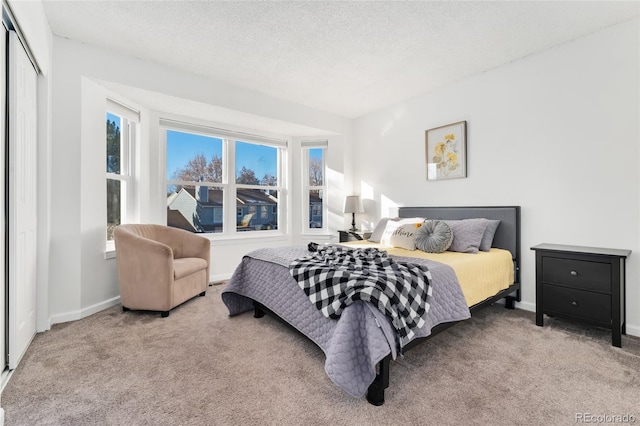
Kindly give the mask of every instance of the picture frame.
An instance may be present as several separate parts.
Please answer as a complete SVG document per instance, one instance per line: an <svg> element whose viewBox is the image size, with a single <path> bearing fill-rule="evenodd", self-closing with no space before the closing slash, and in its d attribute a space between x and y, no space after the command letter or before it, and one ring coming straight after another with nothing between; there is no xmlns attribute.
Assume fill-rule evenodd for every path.
<svg viewBox="0 0 640 426"><path fill-rule="evenodd" d="M466 131L466 121L462 121L426 130L425 134L426 144L426 155L427 177L427 181L463 178L467 178Z"/></svg>

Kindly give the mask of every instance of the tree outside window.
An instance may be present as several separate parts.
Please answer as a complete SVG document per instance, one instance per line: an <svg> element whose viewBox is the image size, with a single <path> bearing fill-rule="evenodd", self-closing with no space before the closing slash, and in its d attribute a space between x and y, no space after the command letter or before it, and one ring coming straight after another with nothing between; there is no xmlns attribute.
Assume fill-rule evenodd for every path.
<svg viewBox="0 0 640 426"><path fill-rule="evenodd" d="M319 141L315 147L313 142L303 146L303 160L304 166L303 191L304 205L308 210L308 224L304 229L311 230L326 229L326 223L325 219L326 213L326 205L324 201L326 193L325 166L325 153L326 141Z"/></svg>
<svg viewBox="0 0 640 426"><path fill-rule="evenodd" d="M121 199L121 187L120 180L114 179L112 175L120 175L121 149L121 117L107 113L106 127L107 161L106 167L107 179L107 241L113 240L113 230L122 222Z"/></svg>

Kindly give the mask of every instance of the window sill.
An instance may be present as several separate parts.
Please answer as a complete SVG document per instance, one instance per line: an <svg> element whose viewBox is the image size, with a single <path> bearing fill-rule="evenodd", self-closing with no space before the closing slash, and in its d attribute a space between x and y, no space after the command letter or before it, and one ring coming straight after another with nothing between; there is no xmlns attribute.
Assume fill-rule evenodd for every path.
<svg viewBox="0 0 640 426"><path fill-rule="evenodd" d="M268 235L257 235L253 233L239 233L242 235L217 235L213 233L208 234L206 233L199 233L194 235L199 235L209 239L213 243L219 245L248 244L257 240L272 242L280 242L289 241L290 236L283 234L276 234L272 233ZM104 253L104 259L107 260L116 258L116 253L115 249L107 248ZM308 234L308 236L318 237L321 239L330 239L330 234Z"/></svg>
<svg viewBox="0 0 640 426"><path fill-rule="evenodd" d="M257 240L271 242L289 241L290 237L289 235L281 234L257 235L253 233L249 235L243 235L250 233L238 233L242 235L229 235L203 234L197 234L209 239L213 244L220 245L247 244Z"/></svg>
<svg viewBox="0 0 640 426"><path fill-rule="evenodd" d="M328 233L317 233L305 232L307 233L302 233L301 236L305 238L310 238L327 239L327 240L332 238L332 234Z"/></svg>

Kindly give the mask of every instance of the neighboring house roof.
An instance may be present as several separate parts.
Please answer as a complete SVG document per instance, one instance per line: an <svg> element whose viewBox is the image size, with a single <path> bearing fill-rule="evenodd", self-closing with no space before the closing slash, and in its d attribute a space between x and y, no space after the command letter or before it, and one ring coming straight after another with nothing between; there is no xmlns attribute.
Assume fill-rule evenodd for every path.
<svg viewBox="0 0 640 426"><path fill-rule="evenodd" d="M236 199L239 204L248 205L260 205L267 204L272 205L278 202L277 198L273 196L257 190L243 189L238 189ZM223 190L215 188L210 188L208 195L208 202L198 201L202 206L215 207L223 207ZM195 201L195 188L191 187L189 188L183 188L179 191L183 191L189 194ZM168 206L175 198L174 193L168 197Z"/></svg>
<svg viewBox="0 0 640 426"><path fill-rule="evenodd" d="M183 229L192 232L198 232L190 221L186 218L183 215L179 210L171 210L169 207L167 210L167 225L173 227Z"/></svg>
<svg viewBox="0 0 640 426"><path fill-rule="evenodd" d="M223 203L223 191L219 189L213 188L209 188L208 201L202 202L204 201L198 200L201 205L205 206L214 207L222 207ZM181 191L185 191L192 197L196 200L195 193L195 188L192 187L188 188L182 188Z"/></svg>
<svg viewBox="0 0 640 426"><path fill-rule="evenodd" d="M168 195L167 198L167 206L169 206L175 202L178 197L182 194L192 198L194 202L197 199L195 199L193 191L185 188L183 187L178 192L174 192Z"/></svg>
<svg viewBox="0 0 640 426"><path fill-rule="evenodd" d="M193 232L202 231L194 221L194 217L197 211L197 207L198 203L194 197L187 191L183 187L180 191L170 194L167 198L167 225Z"/></svg>
<svg viewBox="0 0 640 426"><path fill-rule="evenodd" d="M171 205L173 201L177 198L178 194L177 192L174 192L169 195L168 194L167 201L167 205Z"/></svg>
<svg viewBox="0 0 640 426"><path fill-rule="evenodd" d="M243 189L237 189L237 195L236 200L245 205L260 204L267 204L272 205L278 202L277 198L263 192L255 190Z"/></svg>

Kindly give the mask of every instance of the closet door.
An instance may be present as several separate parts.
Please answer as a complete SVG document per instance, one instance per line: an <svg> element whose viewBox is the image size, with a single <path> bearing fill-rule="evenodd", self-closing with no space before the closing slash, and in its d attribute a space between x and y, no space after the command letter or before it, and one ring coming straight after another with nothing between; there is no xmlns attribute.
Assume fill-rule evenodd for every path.
<svg viewBox="0 0 640 426"><path fill-rule="evenodd" d="M5 180L7 164L6 158L7 144L5 129L6 129L6 57L6 45L7 31L4 25L0 25L0 206L2 214L0 214L0 325L0 372L4 371L8 364L6 339L8 335L7 331L6 310L7 289L6 272L6 257L5 257L7 242L5 217L6 205L6 178Z"/></svg>
<svg viewBox="0 0 640 426"><path fill-rule="evenodd" d="M9 180L8 184L9 200L9 250L8 254L9 284L9 368L14 369L24 354L35 334L36 328L36 260L37 238L37 159L36 155L37 113L36 101L37 74L14 31L9 31L9 87L8 91L9 103Z"/></svg>

